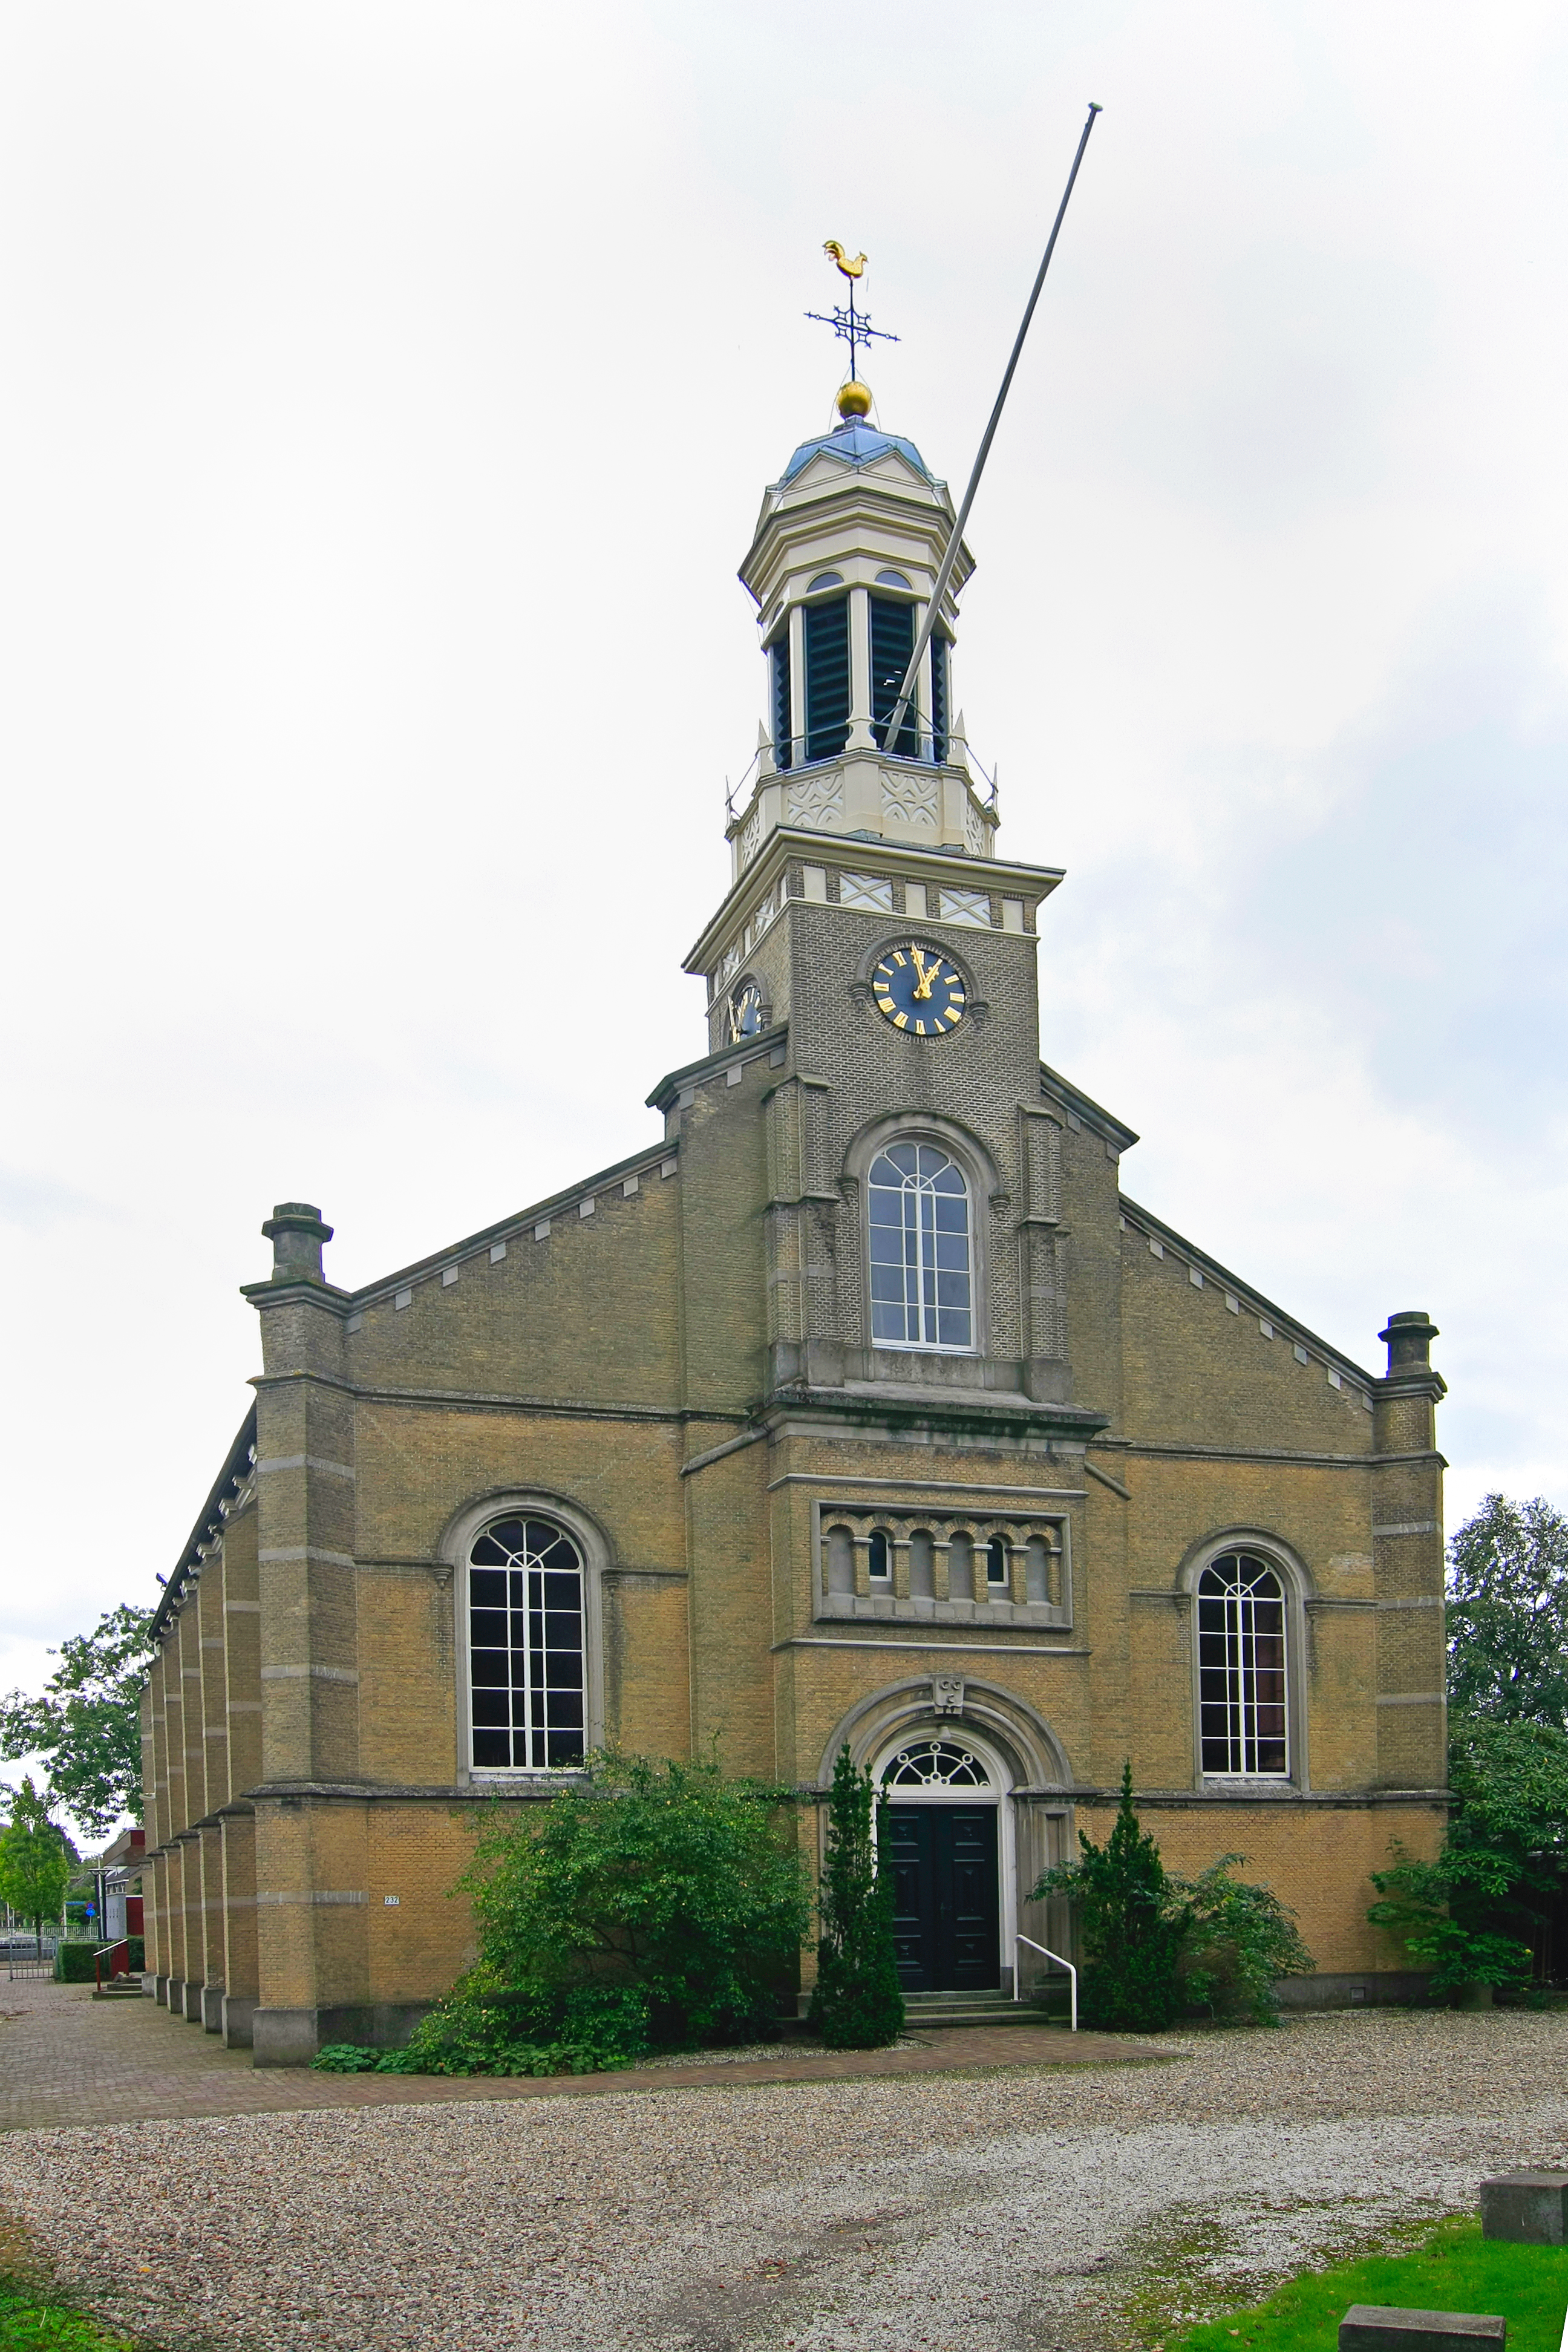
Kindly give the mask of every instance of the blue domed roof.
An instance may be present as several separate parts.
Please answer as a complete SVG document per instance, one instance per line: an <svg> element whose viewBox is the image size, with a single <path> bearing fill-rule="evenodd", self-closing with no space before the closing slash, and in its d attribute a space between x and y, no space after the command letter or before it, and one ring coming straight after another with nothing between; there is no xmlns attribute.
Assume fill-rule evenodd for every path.
<svg viewBox="0 0 1568 2352"><path fill-rule="evenodd" d="M906 438L882 433L859 418L838 425L835 429L804 443L795 450L779 479L780 488L792 480L816 455L824 453L858 467L891 450L896 450L928 481L935 482L914 444Z"/></svg>

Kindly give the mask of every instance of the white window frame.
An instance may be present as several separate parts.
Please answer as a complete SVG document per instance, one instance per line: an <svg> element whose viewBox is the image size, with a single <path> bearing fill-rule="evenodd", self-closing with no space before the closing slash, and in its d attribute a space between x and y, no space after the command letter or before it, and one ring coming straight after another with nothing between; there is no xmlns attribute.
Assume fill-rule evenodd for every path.
<svg viewBox="0 0 1568 2352"><path fill-rule="evenodd" d="M868 1342L872 1349L910 1353L975 1354L981 1351L975 1184L970 1170L945 1140L912 1131L889 1137L869 1159L865 1180L865 1251L868 1318ZM925 1334L927 1315L939 1318L944 1310L937 1300L928 1307L923 1295L927 1270L922 1261L917 1268L919 1293L917 1310L922 1328L919 1337L893 1339L877 1334L875 1325L878 1304L874 1292L872 1244L875 1230L871 1214L872 1192L892 1190L874 1183L874 1171L884 1155L898 1148L940 1151L963 1183L965 1215L965 1276L968 1295L967 1312L970 1334L967 1342L953 1342ZM915 1230L922 1244L925 1237L923 1219L917 1214ZM942 1269L931 1266L931 1278L939 1279ZM907 1181L900 1190L907 1194L911 1187Z"/></svg>
<svg viewBox="0 0 1568 2352"><path fill-rule="evenodd" d="M1194 1734L1198 1775L1204 1783L1289 1786L1296 1781L1298 1693L1297 1582L1272 1548L1240 1538L1205 1547L1205 1555L1192 1570ZM1209 1764L1205 1758L1204 1685L1204 1605L1217 1600L1225 1611L1225 1641L1229 1654L1239 1641L1250 1651L1258 1637L1246 1622L1251 1612L1242 1597L1205 1595L1202 1590L1205 1577L1236 1556L1253 1560L1278 1586L1280 1623L1284 1762L1281 1768L1261 1766L1256 1759L1260 1740L1256 1723L1261 1704L1255 1689L1259 1671L1255 1657L1244 1657L1237 1670L1227 1664L1226 1673L1239 1672L1242 1684L1240 1762L1221 1767Z"/></svg>
<svg viewBox="0 0 1568 2352"><path fill-rule="evenodd" d="M584 1747L590 1753L605 1743L603 1692L603 1579L613 1564L609 1544L598 1524L571 1500L542 1490L504 1490L467 1507L447 1528L440 1552L451 1569L453 1662L456 1680L457 1784L486 1789L563 1784L582 1778L583 1767L485 1766L474 1765L469 1600L469 1555L478 1538L489 1526L511 1517L544 1519L557 1524L576 1543L583 1563Z"/></svg>

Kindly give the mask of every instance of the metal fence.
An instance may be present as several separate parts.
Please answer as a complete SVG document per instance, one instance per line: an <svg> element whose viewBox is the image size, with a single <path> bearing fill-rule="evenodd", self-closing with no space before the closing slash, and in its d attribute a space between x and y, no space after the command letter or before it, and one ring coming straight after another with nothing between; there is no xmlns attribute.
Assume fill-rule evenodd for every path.
<svg viewBox="0 0 1568 2352"><path fill-rule="evenodd" d="M0 1940L4 1945L7 1980L12 1982L25 1980L49 1980L53 1978L56 1953L60 1940L58 1931L46 1929L40 1941L29 1931L16 1927L0 1930Z"/></svg>

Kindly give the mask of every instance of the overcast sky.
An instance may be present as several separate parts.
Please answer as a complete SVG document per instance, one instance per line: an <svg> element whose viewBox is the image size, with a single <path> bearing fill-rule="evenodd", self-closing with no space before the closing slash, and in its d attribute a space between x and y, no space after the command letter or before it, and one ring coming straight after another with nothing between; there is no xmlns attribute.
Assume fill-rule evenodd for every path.
<svg viewBox="0 0 1568 2352"><path fill-rule="evenodd" d="M637 5L35 5L0 18L0 750L6 786L3 1221L5 1616L0 1687L43 1679L47 1647L170 1567L251 1398L261 1220L285 1196L314 1200L337 1229L328 1271L351 1287L448 1243L652 1140L651 1085L703 1049L700 989L679 964L724 887L723 783L749 764L763 700L752 606L735 579L764 484L830 415L840 352L801 314L836 299L824 238L868 250L879 419L963 485L1089 100L1102 116L973 519L956 682L978 757L1001 768L1002 854L1068 867L1042 922L1043 1052L1144 1138L1122 1165L1130 1193L1368 1367L1390 1309L1425 1307L1439 1323L1451 1522L1492 1486L1566 1504L1563 987L1568 641L1567 22L1560 6L1375 0L1149 0Z"/></svg>

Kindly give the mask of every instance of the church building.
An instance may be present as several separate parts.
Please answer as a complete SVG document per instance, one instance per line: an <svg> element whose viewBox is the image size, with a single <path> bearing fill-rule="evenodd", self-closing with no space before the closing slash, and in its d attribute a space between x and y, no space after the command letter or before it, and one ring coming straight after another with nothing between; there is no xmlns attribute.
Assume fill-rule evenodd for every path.
<svg viewBox="0 0 1568 2352"><path fill-rule="evenodd" d="M685 962L707 997L703 1050L653 1086L660 1139L353 1293L322 1272L331 1230L315 1205L284 1202L267 1222L271 1276L246 1286L261 1330L256 1399L165 1587L144 1703L147 1962L160 2002L271 2065L304 2064L324 2042L396 2044L473 1957L472 1922L454 1886L481 1806L548 1802L596 1748L721 1763L822 1795L845 1742L891 1797L900 1969L910 1991L1032 1995L1071 1925L1028 1896L1041 1869L1109 1827L1124 1759L1169 1867L1188 1874L1233 1852L1293 1906L1318 1969L1285 1997L1325 2003L1404 1992L1403 1953L1364 1918L1392 1841L1430 1855L1446 1820L1441 1471L1427 1316L1390 1316L1385 1372L1364 1370L1121 1189L1133 1131L1041 1057L1037 970L1060 870L1007 859L957 698L961 550L904 721L887 738L955 517L952 499L911 441L871 427L862 385L848 384L837 428L804 442L766 492L741 577L756 604L765 672L764 741L731 826L731 883Z"/></svg>

